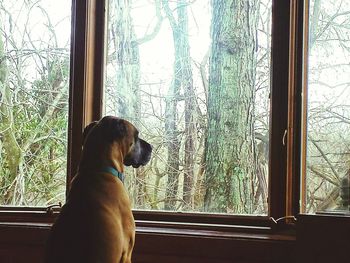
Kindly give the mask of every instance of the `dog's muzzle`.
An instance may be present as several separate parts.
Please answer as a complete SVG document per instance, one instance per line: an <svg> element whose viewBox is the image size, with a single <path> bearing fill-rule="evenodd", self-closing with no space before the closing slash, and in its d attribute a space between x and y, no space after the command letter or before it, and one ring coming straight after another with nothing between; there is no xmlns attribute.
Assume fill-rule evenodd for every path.
<svg viewBox="0 0 350 263"><path fill-rule="evenodd" d="M141 139L138 139L134 145L132 147L131 151L125 156L124 161L124 165L129 166L134 166L132 167L137 168L139 167L147 164L151 158L152 148L150 144L145 141Z"/></svg>

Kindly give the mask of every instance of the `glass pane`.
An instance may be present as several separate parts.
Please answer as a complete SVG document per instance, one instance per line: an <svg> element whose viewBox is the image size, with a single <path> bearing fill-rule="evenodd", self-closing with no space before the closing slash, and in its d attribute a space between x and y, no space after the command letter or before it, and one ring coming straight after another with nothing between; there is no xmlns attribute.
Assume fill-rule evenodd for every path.
<svg viewBox="0 0 350 263"><path fill-rule="evenodd" d="M303 200L304 211L309 212L349 210L350 126L350 66L349 62L350 56L350 2L339 0L330 1L312 0L310 6L309 52L308 56L309 64L308 74L307 117L307 144L305 200Z"/></svg>
<svg viewBox="0 0 350 263"><path fill-rule="evenodd" d="M69 58L70 44L70 25L71 1L67 0L56 1L52 0L31 1L25 0L5 0L0 2L0 55L1 59L0 72L0 205L23 206L45 206L65 199L66 155L67 139Z"/></svg>
<svg viewBox="0 0 350 263"><path fill-rule="evenodd" d="M237 214L267 214L268 173L269 115L271 16L271 1L222 0L214 1L205 0L197 1L139 0L123 1L109 0L105 93L104 105L105 115L115 115L129 120L137 126L142 137L153 145L153 157L149 165L136 170L128 169L126 177L126 183L134 208L142 209Z"/></svg>

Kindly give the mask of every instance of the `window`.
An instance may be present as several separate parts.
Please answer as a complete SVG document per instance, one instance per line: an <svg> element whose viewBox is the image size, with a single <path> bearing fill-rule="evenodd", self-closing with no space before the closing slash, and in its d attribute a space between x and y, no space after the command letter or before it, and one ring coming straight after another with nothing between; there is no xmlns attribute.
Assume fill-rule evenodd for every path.
<svg viewBox="0 0 350 263"><path fill-rule="evenodd" d="M244 1L240 4L235 1L214 2L210 1L121 1L109 0L108 6L107 44L105 74L104 114L120 116L134 122L146 140L150 141L154 148L153 157L150 164L143 168L127 170L126 183L135 209L141 209L238 214L267 214L269 146L270 93L271 13L271 1Z"/></svg>
<svg viewBox="0 0 350 263"><path fill-rule="evenodd" d="M45 206L65 200L66 178L68 106L70 54L70 1L0 1L0 54L1 58L0 91L0 205L21 206Z"/></svg>
<svg viewBox="0 0 350 263"><path fill-rule="evenodd" d="M309 23L307 89L306 103L307 111L305 120L306 130L306 154L304 166L302 208L307 213L331 211L349 211L350 168L349 164L350 128L350 67L349 63L350 51L350 27L350 3L346 1L339 1L325 2L314 0L310 2Z"/></svg>
<svg viewBox="0 0 350 263"><path fill-rule="evenodd" d="M347 27L338 28L343 34L341 40L331 41L340 31L321 31L324 43L308 53L303 39L304 1L261 1L259 5L253 1L151 1L102 1L92 0L72 1L72 29L70 43L67 29L70 15L62 13L58 19L47 10L62 10L42 0L32 6L24 0L22 10L45 13L39 16L28 16L35 22L26 24L17 20L19 25L38 26L42 18L42 32L47 29L47 34L28 34L34 38L19 42L32 46L20 47L13 40L3 47L12 47L6 60L12 59L16 63L23 57L26 63L17 68L15 64L5 64L21 71L11 77L12 98L22 121L4 124L6 114L1 113L1 170L7 169L4 136L9 127L22 126L15 130L19 144L26 133L46 142L30 145L24 171L15 183L28 182L22 190L29 195L18 198L18 203L2 203L2 205L45 206L64 200L65 188L76 172L81 152L82 130L90 121L98 119L107 114L114 114L132 120L141 131L142 136L154 145L154 157L150 165L139 170L129 170L126 184L135 208L134 214L138 225L161 222L189 223L186 227L223 229L233 231L249 225L249 232L271 230L271 217L276 219L296 215L301 211L316 212L330 190L342 193L341 183L346 171L346 121L348 117L345 95L347 63L333 69L333 59L326 59L326 48L332 47L341 58L346 57ZM324 30L347 22L347 4L336 2L322 6L319 17ZM332 95L338 106L321 111L319 97L313 95L325 73L334 75L333 70L340 76L330 95L324 87L322 96ZM20 211L10 219L45 221L42 217L45 210L35 209L41 213L22 213L25 209L1 207L0 218L8 218L9 210ZM216 39L216 27L225 24L226 15L236 15L237 24L228 23L244 35L236 38L228 32ZM232 161L228 167L215 167L223 157L233 156L234 142L243 137L239 166ZM326 156L340 176L341 181L330 181L331 167L312 142L301 141L306 132L316 140L321 149L327 148ZM45 107L51 107L60 91L64 91L49 120L51 125L40 125L32 120L39 121ZM55 64L63 79L56 91L45 86L53 75L51 64ZM241 65L242 74L232 79L218 81L214 76L222 77L215 66L226 72ZM220 83L237 83L245 85L243 90L217 89L209 88ZM0 177L2 195L13 185L3 180L17 174L6 171ZM308 84L308 112L301 102L301 84ZM342 133L329 136L325 133L335 125L334 120L341 122ZM323 169L324 174L315 174L308 165L313 162ZM55 43L54 33L48 29L64 27ZM10 104L4 103L7 96L2 85L1 110ZM342 196L337 195L334 204L326 209L339 208ZM242 134L228 135L228 131L234 131L233 127L241 127ZM5 27L0 33L5 40L12 38ZM317 128L323 124L316 118L321 118L328 126L318 134ZM305 58L309 58L309 72L302 71ZM248 96L250 100L237 99L234 93L239 91L241 96ZM218 169L226 169L227 177L218 176ZM309 13L316 6L316 2L310 1ZM221 10L215 3L230 5ZM21 6L2 3L4 8ZM11 20L6 19L2 27L11 25ZM227 54L231 62L241 62L230 64L222 54ZM65 183L65 163L69 172ZM322 59L318 60L315 51L320 52ZM232 11L246 11L244 16ZM337 152L328 150L338 145ZM37 47L43 48L29 55ZM343 88L344 93L337 93L339 88ZM68 61L68 44L71 51ZM212 157L214 165L208 165ZM224 154L215 151L224 149ZM19 79L24 86L17 85ZM238 109L241 114L233 115ZM175 154L168 154L172 148ZM313 115L315 109L319 115Z"/></svg>

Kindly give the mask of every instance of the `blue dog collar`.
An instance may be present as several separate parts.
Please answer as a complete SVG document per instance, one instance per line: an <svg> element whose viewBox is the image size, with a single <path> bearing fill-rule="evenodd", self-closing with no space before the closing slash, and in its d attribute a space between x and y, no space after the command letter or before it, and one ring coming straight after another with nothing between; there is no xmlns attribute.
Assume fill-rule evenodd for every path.
<svg viewBox="0 0 350 263"><path fill-rule="evenodd" d="M110 166L107 166L103 168L101 172L104 172L109 173L118 178L124 183L124 177L123 173L121 173L116 169Z"/></svg>

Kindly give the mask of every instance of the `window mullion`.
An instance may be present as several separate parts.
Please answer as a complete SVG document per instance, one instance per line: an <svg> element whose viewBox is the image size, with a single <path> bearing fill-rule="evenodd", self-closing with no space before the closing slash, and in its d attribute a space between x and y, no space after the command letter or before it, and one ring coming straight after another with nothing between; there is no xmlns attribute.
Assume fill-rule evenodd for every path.
<svg viewBox="0 0 350 263"><path fill-rule="evenodd" d="M67 193L69 186L69 182L74 174L76 173L77 165L80 159L81 147L78 146L82 140L82 131L84 116L84 101L83 96L85 88L85 66L86 60L85 56L86 50L85 40L86 28L86 20L87 2L85 1L73 0L72 7L72 27L71 52L70 79L69 110L68 145L69 145L68 149L67 166Z"/></svg>
<svg viewBox="0 0 350 263"><path fill-rule="evenodd" d="M103 24L105 13L105 1L94 1L96 0L80 1L73 1L72 27L73 29L72 36L72 46L70 96L69 147L68 160L68 178L67 183L75 175L81 152L82 130L88 123L101 117L102 102L103 71L105 22Z"/></svg>
<svg viewBox="0 0 350 263"><path fill-rule="evenodd" d="M300 179L301 163L302 135L302 108L304 75L303 75L305 63L304 58L305 47L304 22L304 1L297 0L293 0L292 5L291 28L292 28L290 36L291 46L290 56L291 60L290 65L290 75L289 98L289 115L288 119L290 130L288 149L288 173L289 191L287 213L294 215L298 214L300 210L300 206L299 202L300 198Z"/></svg>
<svg viewBox="0 0 350 263"><path fill-rule="evenodd" d="M270 176L269 183L269 215L274 218L279 218L287 215L287 176L287 148L284 142L288 125L288 107L289 63L289 53L290 43L289 39L290 25L290 1L281 1L273 0L272 23L273 27L272 32L272 57L271 100L271 122L270 159L269 172Z"/></svg>

